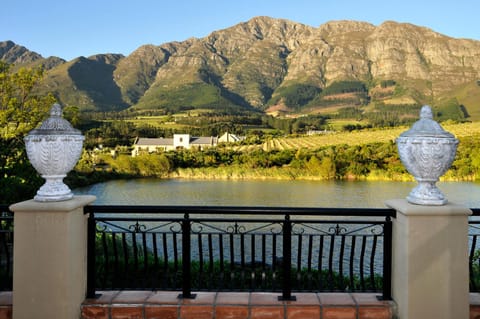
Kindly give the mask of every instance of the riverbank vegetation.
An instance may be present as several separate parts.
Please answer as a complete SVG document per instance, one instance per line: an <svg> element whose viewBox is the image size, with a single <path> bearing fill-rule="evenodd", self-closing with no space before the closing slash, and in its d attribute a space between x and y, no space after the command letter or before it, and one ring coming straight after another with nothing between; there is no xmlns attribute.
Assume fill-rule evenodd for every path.
<svg viewBox="0 0 480 319"><path fill-rule="evenodd" d="M153 154L143 154L134 158L125 152L112 156L110 152L97 153L85 152L76 168L77 174L99 174L107 179L111 173L113 177L141 177L219 179L274 179L293 180L297 179L312 180L414 180L400 162L394 138L407 128L395 128L387 130L365 131L337 133L333 136L285 137L270 139L264 143L244 145L240 143L232 145L225 144L202 151L194 150L182 150ZM456 134L460 141L456 158L451 168L442 179L453 181L477 180L480 175L480 135L469 123L460 125L450 125L449 129ZM270 147L265 147L267 142ZM75 186L75 178L72 182Z"/></svg>

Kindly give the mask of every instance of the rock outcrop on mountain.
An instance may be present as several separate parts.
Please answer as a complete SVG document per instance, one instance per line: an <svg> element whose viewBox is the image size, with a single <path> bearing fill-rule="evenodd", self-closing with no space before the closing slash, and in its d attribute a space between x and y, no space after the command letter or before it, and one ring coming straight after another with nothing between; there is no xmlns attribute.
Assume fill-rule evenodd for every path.
<svg viewBox="0 0 480 319"><path fill-rule="evenodd" d="M349 21L333 21L314 27L282 19L258 17L223 30L215 31L203 39L192 38L185 41L142 46L128 56L105 54L51 65L46 77L47 90L53 91L63 104L70 104L93 110L118 110L130 107L138 109L227 108L242 110L253 108L262 110L280 103L287 109L294 107L296 112L308 112L323 107L328 99L342 102L340 98L325 98L321 92L337 81L356 81L366 84L368 98L361 103L372 103L377 100L387 104L439 103L447 99L455 99L471 113L480 112L480 99L480 41L451 38L424 27L388 21L378 26L363 22ZM0 59L16 64L27 64L37 61L48 62L39 55L8 41L0 43ZM318 96L311 95L294 105L288 105L293 87L298 92L312 92ZM389 90L382 90L379 84L386 81L396 84Z"/></svg>
<svg viewBox="0 0 480 319"><path fill-rule="evenodd" d="M4 42L0 42L0 56L2 60L10 64L28 64L40 59L44 59L41 55L35 52L30 51L26 48L22 46L18 45L11 41L6 41Z"/></svg>

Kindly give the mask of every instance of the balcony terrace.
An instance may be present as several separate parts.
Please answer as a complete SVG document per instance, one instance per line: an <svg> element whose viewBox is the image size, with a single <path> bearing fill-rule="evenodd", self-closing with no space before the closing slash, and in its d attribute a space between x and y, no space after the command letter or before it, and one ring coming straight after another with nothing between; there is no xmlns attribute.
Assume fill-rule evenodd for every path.
<svg viewBox="0 0 480 319"><path fill-rule="evenodd" d="M80 154L83 136L62 119L60 105L53 105L50 119L26 138L28 157L46 180L34 199L10 205L14 219L6 212L0 221L0 285L4 291L0 297L0 319L157 318L207 319L348 318L455 319L480 318L477 289L480 285L476 219L469 223L472 210L448 201L434 184L453 162L458 141L434 121L430 107L423 106L420 120L397 140L400 158L419 183L406 198L386 200L386 209L360 209L228 207L92 206L95 196L75 196L62 181L64 174L73 167Z"/></svg>
<svg viewBox="0 0 480 319"><path fill-rule="evenodd" d="M395 318L398 314L396 302L391 300L392 222L397 215L394 209L367 209L228 207L103 206L86 205L83 212L88 217L89 263L86 281L86 297L78 308L82 318L355 318ZM2 266L11 277L2 277L0 297L0 318L12 318L12 243L13 227L11 214L3 213L0 242ZM477 246L477 221L471 219L469 244L470 294L470 319L480 316L479 274ZM480 209L472 209L474 216L480 215ZM211 261L218 262L215 271ZM4 205L2 212L9 211Z"/></svg>

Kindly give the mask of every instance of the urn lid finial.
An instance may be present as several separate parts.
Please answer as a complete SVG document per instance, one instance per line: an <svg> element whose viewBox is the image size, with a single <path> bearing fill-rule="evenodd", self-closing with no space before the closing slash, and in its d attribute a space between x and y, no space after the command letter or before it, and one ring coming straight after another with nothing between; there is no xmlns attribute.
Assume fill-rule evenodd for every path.
<svg viewBox="0 0 480 319"><path fill-rule="evenodd" d="M31 135L81 135L80 131L72 127L70 123L62 117L63 113L61 105L56 103L50 108L50 117L45 120L40 126L39 128L33 130L28 134Z"/></svg>
<svg viewBox="0 0 480 319"><path fill-rule="evenodd" d="M50 111L50 116L53 117L62 117L63 113L62 108L59 103L55 103L52 107Z"/></svg>
<svg viewBox="0 0 480 319"><path fill-rule="evenodd" d="M423 119L433 119L433 114L431 109L430 106L426 105L424 105L421 109L420 114L420 118Z"/></svg>
<svg viewBox="0 0 480 319"><path fill-rule="evenodd" d="M425 137L448 138L455 138L452 134L446 131L442 128L440 124L433 120L433 113L430 106L425 105L421 108L420 115L420 119L413 124L410 130L403 132L399 137Z"/></svg>

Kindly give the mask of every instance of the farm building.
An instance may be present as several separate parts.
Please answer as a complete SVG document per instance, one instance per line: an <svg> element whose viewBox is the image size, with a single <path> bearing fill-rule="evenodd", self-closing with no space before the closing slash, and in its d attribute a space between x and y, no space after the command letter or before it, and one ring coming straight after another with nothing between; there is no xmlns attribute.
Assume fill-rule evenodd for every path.
<svg viewBox="0 0 480 319"><path fill-rule="evenodd" d="M218 142L221 143L229 143L238 142L244 140L245 140L245 136L239 136L227 132L218 138Z"/></svg>
<svg viewBox="0 0 480 319"><path fill-rule="evenodd" d="M216 146L218 142L218 137L194 137L187 134L174 134L173 138L137 138L133 146L132 156L136 156L144 152L147 153L151 153L174 150L183 149L190 149L194 148L197 149L202 150L208 147Z"/></svg>

